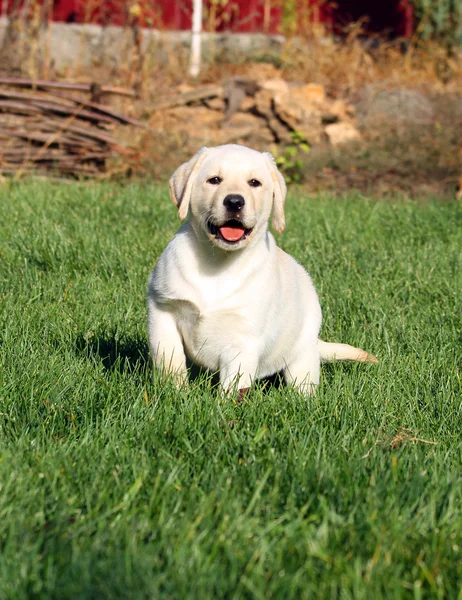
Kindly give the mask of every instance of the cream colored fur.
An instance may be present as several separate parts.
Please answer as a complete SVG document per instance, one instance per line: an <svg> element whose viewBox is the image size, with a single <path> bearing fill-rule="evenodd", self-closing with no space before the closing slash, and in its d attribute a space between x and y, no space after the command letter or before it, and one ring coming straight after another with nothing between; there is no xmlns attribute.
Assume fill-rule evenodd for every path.
<svg viewBox="0 0 462 600"><path fill-rule="evenodd" d="M186 377L186 357L198 365L219 372L221 385L227 390L246 388L256 379L282 371L287 382L306 394L312 393L319 382L321 360L336 360L377 361L363 350L348 345L328 343L318 339L322 317L316 290L306 270L277 246L273 236L268 230L268 222L272 212L272 226L278 233L284 229L285 182L271 155L236 145L226 145L213 148L203 148L189 161L176 170L170 181L170 192L181 219L187 219L162 254L148 281L149 343L155 366L176 375L182 382ZM230 194L239 194L246 202L236 215L249 234L245 238L231 244L210 230L209 222L218 227L232 217L223 200Z"/></svg>

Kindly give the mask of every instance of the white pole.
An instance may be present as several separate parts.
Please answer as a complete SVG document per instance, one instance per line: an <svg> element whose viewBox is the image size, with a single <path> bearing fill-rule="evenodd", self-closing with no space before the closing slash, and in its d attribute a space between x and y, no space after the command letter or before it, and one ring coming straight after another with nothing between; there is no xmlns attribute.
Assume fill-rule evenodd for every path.
<svg viewBox="0 0 462 600"><path fill-rule="evenodd" d="M193 0L192 34L191 47L191 51L189 73L192 77L197 77L200 71L201 55L201 42L202 20L202 0Z"/></svg>

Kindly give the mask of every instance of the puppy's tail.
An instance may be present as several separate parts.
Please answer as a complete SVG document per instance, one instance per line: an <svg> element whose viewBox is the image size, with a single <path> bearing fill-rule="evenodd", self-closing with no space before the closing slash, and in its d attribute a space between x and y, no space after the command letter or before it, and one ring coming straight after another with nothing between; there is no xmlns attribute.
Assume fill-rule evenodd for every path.
<svg viewBox="0 0 462 600"><path fill-rule="evenodd" d="M367 362L378 363L376 357L361 349L351 346L347 344L326 342L318 339L318 348L320 355L321 361L347 360L361 362Z"/></svg>

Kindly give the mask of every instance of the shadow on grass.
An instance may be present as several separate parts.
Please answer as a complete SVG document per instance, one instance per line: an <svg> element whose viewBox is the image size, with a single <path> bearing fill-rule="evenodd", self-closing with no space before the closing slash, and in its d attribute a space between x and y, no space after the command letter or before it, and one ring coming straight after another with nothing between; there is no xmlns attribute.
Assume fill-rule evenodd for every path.
<svg viewBox="0 0 462 600"><path fill-rule="evenodd" d="M149 351L147 342L143 339L137 338L121 340L109 335L88 338L83 335L78 335L76 342L76 349L79 354L83 354L90 358L95 357L101 361L106 369L112 371L124 372L126 370L144 370L150 363Z"/></svg>
<svg viewBox="0 0 462 600"><path fill-rule="evenodd" d="M219 373L213 373L206 369L200 367L188 360L187 363L189 381L192 382L204 380L209 380L213 388L217 388L219 385ZM276 373L276 374L263 378L257 380L256 383L257 387L266 390L273 388L279 389L285 385L282 373Z"/></svg>
<svg viewBox="0 0 462 600"><path fill-rule="evenodd" d="M135 372L143 371L151 366L151 360L147 341L141 338L121 340L109 335L89 338L81 334L76 339L76 350L79 354L83 354L89 358L95 358L101 362L107 371L116 371L121 373L126 371ZM190 382L197 382L209 380L215 389L219 384L219 374L210 372L187 360L188 376ZM272 388L279 389L285 385L281 372L257 381L257 386L267 391Z"/></svg>

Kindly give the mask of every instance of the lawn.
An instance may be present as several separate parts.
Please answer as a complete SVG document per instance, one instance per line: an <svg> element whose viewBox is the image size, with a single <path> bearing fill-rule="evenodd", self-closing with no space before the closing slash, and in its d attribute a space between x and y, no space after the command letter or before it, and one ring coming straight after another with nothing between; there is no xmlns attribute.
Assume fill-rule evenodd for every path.
<svg viewBox="0 0 462 600"><path fill-rule="evenodd" d="M380 364L324 364L318 396L307 400L288 388L259 385L243 404L220 400L205 376L181 391L153 377L147 350L145 292L148 274L178 224L166 187L35 183L2 184L0 200L0 598L285 598L457 598L462 584L461 287L462 205L454 202L372 200L358 195L307 197L293 190L288 197L287 231L278 238L281 245L307 267L318 289L324 314L323 339L352 343L376 354Z"/></svg>

